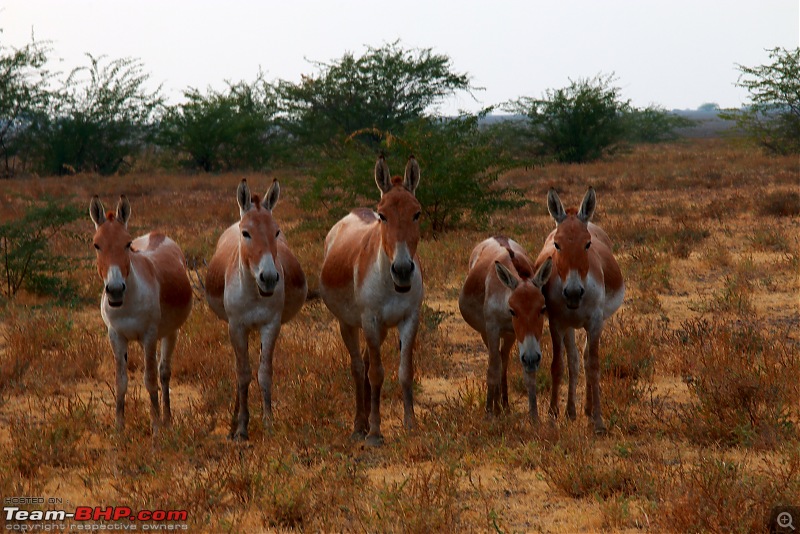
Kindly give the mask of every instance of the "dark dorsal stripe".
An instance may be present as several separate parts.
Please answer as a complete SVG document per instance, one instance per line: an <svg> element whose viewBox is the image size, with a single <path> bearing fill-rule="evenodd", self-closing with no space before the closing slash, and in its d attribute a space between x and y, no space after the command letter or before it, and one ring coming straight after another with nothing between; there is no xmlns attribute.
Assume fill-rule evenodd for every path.
<svg viewBox="0 0 800 534"><path fill-rule="evenodd" d="M517 256L511 248L509 240L507 237L498 235L493 237L500 245L507 250L513 266L520 278L525 279L531 279L533 275L532 267L526 258Z"/></svg>

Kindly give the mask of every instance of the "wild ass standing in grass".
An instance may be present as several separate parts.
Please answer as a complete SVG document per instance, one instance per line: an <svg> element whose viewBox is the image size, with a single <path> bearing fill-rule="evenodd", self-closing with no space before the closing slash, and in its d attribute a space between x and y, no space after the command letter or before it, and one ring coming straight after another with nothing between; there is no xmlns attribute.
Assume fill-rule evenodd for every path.
<svg viewBox="0 0 800 534"><path fill-rule="evenodd" d="M180 326L185 322L191 310L192 292L186 269L185 259L178 245L162 233L152 232L132 240L126 227L131 213L130 203L124 195L120 197L115 213L106 211L96 194L90 202L90 216L96 227L93 244L96 251L98 271L104 282L101 312L116 361L116 423L118 428L124 427L124 406L128 380L127 371L128 341L139 341L144 351L144 381L151 400L151 429L155 435L162 422L158 399L158 381L156 377L156 355L159 339L161 352L158 368L163 400L163 425L171 424L170 393L171 360Z"/></svg>
<svg viewBox="0 0 800 534"><path fill-rule="evenodd" d="M548 210L558 226L549 235L537 259L537 267L552 256L554 273L543 289L547 307L553 350L550 414L557 418L559 389L563 373L562 351L566 343L569 377L567 413L572 420L576 417L575 398L580 362L574 334L575 328L582 328L588 333L583 353L586 376L586 399L584 409L586 415L591 418L596 433L606 433L606 428L601 415L599 345L604 323L622 304L625 290L621 270L613 255L611 240L601 228L590 222L596 206L595 190L590 186L578 210L565 210L555 190L551 188L548 194Z"/></svg>
<svg viewBox="0 0 800 534"><path fill-rule="evenodd" d="M520 360L525 372L525 383L528 391L529 413L532 420L538 422L535 375L541 360L540 340L542 335L545 311L545 300L540 289L550 277L552 264L551 259L545 260L534 275L530 261L519 244L505 237L497 236L479 243L472 252L469 261L469 271L459 296L459 309L466 322L480 334L489 352L487 375L487 390L486 411L493 414L508 408L507 372L509 357L515 338L518 344Z"/></svg>
<svg viewBox="0 0 800 534"><path fill-rule="evenodd" d="M351 371L355 382L356 404L353 439L365 439L368 445L376 446L383 442L380 426L380 398L384 375L380 349L389 327L398 326L400 346L399 380L402 388L404 407L404 427L409 430L415 425L412 393L413 371L413 348L418 328L423 291L423 282L416 251L420 235L419 222L421 207L414 194L420 179L419 165L413 156L409 157L404 177L392 177L382 155L375 165L375 180L382 194L376 213L366 208L356 209L333 226L325 239L325 250L320 279L321 297L339 322L341 335L351 357ZM360 353L359 329L363 330L366 341L365 358Z"/></svg>
<svg viewBox="0 0 800 534"><path fill-rule="evenodd" d="M237 189L237 199L240 210L240 221L227 228L219 239L216 250L209 264L206 281L206 295L208 303L217 316L228 323L229 335L236 356L237 390L231 433L233 439L248 439L248 391L252 376L248 353L248 335L251 330L259 329L261 346L258 380L262 391L265 427L270 428L272 421L272 405L271 401L273 354L281 326L293 318L306 300L307 286L305 275L298 261L292 253L272 214L280 193L279 182L273 181L262 202L257 195L251 195L246 180L242 180Z"/></svg>

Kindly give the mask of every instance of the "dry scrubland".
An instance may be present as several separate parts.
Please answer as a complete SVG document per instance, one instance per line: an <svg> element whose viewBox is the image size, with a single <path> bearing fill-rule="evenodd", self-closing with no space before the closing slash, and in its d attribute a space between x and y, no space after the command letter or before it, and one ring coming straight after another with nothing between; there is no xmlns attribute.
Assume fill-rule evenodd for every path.
<svg viewBox="0 0 800 534"><path fill-rule="evenodd" d="M281 333L275 360L275 431L264 433L255 380L251 386L253 411L247 444L227 440L234 393L233 357L224 326L199 299L181 334L172 369L174 429L151 441L139 346L131 350L126 430L114 431L113 360L98 309L100 285L92 260L89 216L72 226L79 239L65 235L53 246L83 260L73 274L87 305L74 311L24 296L4 312L0 363L0 494L58 496L75 504L189 510L189 526L208 531L300 530L317 531L666 531L704 530L722 532L761 531L773 503L800 503L800 242L797 157L775 158L716 140L642 148L612 161L584 165L518 169L502 179L525 190L531 204L512 213L494 216L489 230L460 230L420 242L427 294L415 355L418 431L409 436L401 429L402 405L397 379L396 334L385 343L384 447L370 450L349 441L354 405L348 357L331 316L320 301L310 303ZM479 338L460 318L456 300L471 248L489 234L505 232L536 253L553 224L544 205L547 187L556 185L566 205L577 205L590 183L599 192L596 219L611 235L628 285L625 303L606 329L601 347L603 408L610 434L595 438L583 417L534 428L528 423L520 363L510 365L511 412L493 419L484 416L486 352ZM131 198L133 234L160 227L177 240L191 261L209 259L221 230L239 217L234 192L242 174L215 176L134 175L110 178L83 176L4 182L0 199L4 218L21 212L30 198L63 198L86 206L94 192L110 205L122 191ZM315 288L328 221L326 211L304 212L299 203L307 185L301 175L278 172L284 194L275 214ZM550 342L547 335L539 378L539 413L545 414L549 388ZM247 175L255 191L265 191L273 175Z"/></svg>

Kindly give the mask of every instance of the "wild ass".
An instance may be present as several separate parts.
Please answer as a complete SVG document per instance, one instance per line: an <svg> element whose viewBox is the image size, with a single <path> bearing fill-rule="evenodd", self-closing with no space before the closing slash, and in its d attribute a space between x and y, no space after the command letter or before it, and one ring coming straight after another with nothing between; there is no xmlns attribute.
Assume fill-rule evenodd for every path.
<svg viewBox="0 0 800 534"><path fill-rule="evenodd" d="M338 320L342 337L351 357L351 370L355 385L356 410L353 439L366 439L367 445L376 446L383 442L380 426L380 398L384 375L380 349L390 327L398 326L400 346L399 378L403 395L405 429L411 429L415 425L412 392L413 370L413 348L418 328L423 291L423 282L416 251L420 235L419 226L421 207L414 194L420 179L419 165L413 155L408 159L404 178L390 175L387 163L381 155L375 165L375 180L382 195L376 212L366 208L356 209L335 224L326 237L323 263L320 278L320 291L324 302ZM365 358L360 353L359 329L363 330L366 341Z"/></svg>
<svg viewBox="0 0 800 534"><path fill-rule="evenodd" d="M569 385L567 405L567 414L572 419L576 418L575 398L580 362L574 334L575 328L582 328L588 333L583 353L586 376L586 399L584 409L586 415L591 418L596 433L606 433L601 411L599 372L599 345L604 323L622 304L625 290L621 270L613 255L611 240L601 228L590 222L596 206L596 193L590 186L578 210L565 210L555 190L550 188L547 199L549 212L557 224L556 229L549 234L535 264L540 265L552 256L554 274L543 288L546 302L553 348L552 375L552 392L549 412L554 418L558 416L558 399L563 370L562 352L565 343L569 368Z"/></svg>
<svg viewBox="0 0 800 534"><path fill-rule="evenodd" d="M248 335L251 330L259 330L261 342L258 378L262 393L265 428L272 427L272 372L273 354L281 326L293 318L306 300L307 286L305 275L298 261L292 253L272 214L280 193L279 182L273 181L262 202L257 195L252 195L246 181L242 180L237 189L237 199L240 210L240 221L223 231L208 267L206 282L206 296L210 307L219 318L228 323L229 336L235 352L237 379L237 393L231 429L231 439L248 439L248 390L252 377L248 353Z"/></svg>
<svg viewBox="0 0 800 534"><path fill-rule="evenodd" d="M101 304L101 314L108 330L109 340L116 359L116 424L118 428L124 428L124 408L127 383L128 341L139 341L144 351L144 382L151 401L150 415L153 434L157 433L160 424L169 425L171 421L170 394L171 360L180 327L189 315L192 303L192 292L186 269L185 259L178 245L162 233L152 232L132 240L126 227L132 211L127 196L122 195L114 212L107 212L96 194L91 200L89 212L96 230L92 243L96 251L98 273L105 283ZM159 339L160 343L160 358L158 365L163 405L163 422L158 399L158 381L156 377L156 358Z"/></svg>
<svg viewBox="0 0 800 534"><path fill-rule="evenodd" d="M532 420L538 422L535 375L541 360L540 340L542 335L545 311L545 300L540 289L550 277L552 264L550 258L543 263L534 275L532 265L523 248L517 242L502 236L497 236L485 240L476 246L470 256L468 273L459 296L459 309L466 322L480 334L489 352L487 375L487 388L486 411L493 414L508 408L507 372L510 353L515 339L518 343L520 360L525 372L524 378L528 394L529 413Z"/></svg>

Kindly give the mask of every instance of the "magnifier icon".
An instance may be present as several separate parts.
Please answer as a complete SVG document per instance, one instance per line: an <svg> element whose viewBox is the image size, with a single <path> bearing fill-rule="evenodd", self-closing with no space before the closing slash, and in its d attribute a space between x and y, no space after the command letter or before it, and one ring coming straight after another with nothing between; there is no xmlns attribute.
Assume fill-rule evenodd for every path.
<svg viewBox="0 0 800 534"><path fill-rule="evenodd" d="M779 513L776 519L777 520L777 524L781 529L789 528L793 531L797 530L793 525L793 519L792 515L788 512L784 511L784 512Z"/></svg>

